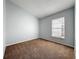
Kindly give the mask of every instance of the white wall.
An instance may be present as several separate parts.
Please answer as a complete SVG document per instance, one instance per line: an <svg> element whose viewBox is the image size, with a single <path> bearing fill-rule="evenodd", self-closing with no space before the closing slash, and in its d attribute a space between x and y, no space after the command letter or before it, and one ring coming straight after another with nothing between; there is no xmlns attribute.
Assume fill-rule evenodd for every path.
<svg viewBox="0 0 79 59"><path fill-rule="evenodd" d="M38 38L43 38L48 39L52 41L63 43L64 43L70 46L74 46L74 29L73 24L74 26L73 22L74 24L74 18L73 14L74 16L73 10L74 12L73 8L68 9L64 11L57 13L48 17L41 18L38 23L38 19L31 15L29 13L22 9L18 6L12 3L11 1L7 0L6 1L6 19L4 20L5 24L6 39L5 41L6 45L10 45L25 41L26 41L37 38L40 37ZM67 22L66 27L66 34L65 38L66 36L65 40L60 40L62 39L57 40L59 39L54 40L52 39L51 34L51 20L57 18L62 17L65 16L66 20L66 24ZM39 31L38 29L39 26Z"/></svg>
<svg viewBox="0 0 79 59"><path fill-rule="evenodd" d="M54 41L58 43L59 43L73 47L74 47L75 34L74 31L75 33L74 27L75 29L74 25L75 27L74 20L75 22L74 15L74 8L72 8L74 7L70 8L66 10L60 12L53 15L48 16L40 19L39 22L40 20L39 25L40 23L39 27L40 31L39 29L40 34L39 32L39 37L42 38L52 41ZM52 36L52 20L57 18L61 18L59 17L65 17L65 39L59 39L61 38L57 39L53 37Z"/></svg>
<svg viewBox="0 0 79 59"><path fill-rule="evenodd" d="M6 31L5 29L7 29L5 27L6 22L5 21L6 20L6 8L5 7L7 6L5 5L5 0L3 0L3 10L4 12L3 12L3 35L4 37L3 37L3 55L5 53L5 49L6 49L6 42L5 42L5 39L6 37L5 37L5 34L6 34L5 31ZM4 56L4 55L3 56Z"/></svg>
<svg viewBox="0 0 79 59"><path fill-rule="evenodd" d="M6 29L6 45L10 45L21 42L26 41L33 39L38 38L38 19L37 19L33 16L28 13L19 7L8 0L6 0L6 18L5 22L7 23L5 23L6 27L5 25Z"/></svg>

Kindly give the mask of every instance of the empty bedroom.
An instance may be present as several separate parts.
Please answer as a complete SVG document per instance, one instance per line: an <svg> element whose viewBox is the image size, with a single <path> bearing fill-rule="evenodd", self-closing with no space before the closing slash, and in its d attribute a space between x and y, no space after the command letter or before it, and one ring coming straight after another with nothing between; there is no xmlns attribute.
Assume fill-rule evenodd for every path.
<svg viewBox="0 0 79 59"><path fill-rule="evenodd" d="M75 55L74 51L75 45L75 1L73 0L3 0L4 2L4 16L3 14L4 18L4 46L3 44L4 50L4 59L75 59Z"/></svg>

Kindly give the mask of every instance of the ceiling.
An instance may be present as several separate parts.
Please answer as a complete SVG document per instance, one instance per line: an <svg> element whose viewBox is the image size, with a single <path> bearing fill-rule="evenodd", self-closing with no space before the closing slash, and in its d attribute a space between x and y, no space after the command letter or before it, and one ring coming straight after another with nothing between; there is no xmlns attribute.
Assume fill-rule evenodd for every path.
<svg viewBox="0 0 79 59"><path fill-rule="evenodd" d="M12 2L21 7L31 14L39 18L52 14L54 14L55 13L63 10L74 6L75 2L74 0L11 0Z"/></svg>

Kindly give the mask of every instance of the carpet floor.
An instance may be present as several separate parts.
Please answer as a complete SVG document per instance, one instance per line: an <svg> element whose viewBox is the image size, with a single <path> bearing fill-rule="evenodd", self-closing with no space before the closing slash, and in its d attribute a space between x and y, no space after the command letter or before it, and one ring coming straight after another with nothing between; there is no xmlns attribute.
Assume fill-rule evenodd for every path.
<svg viewBox="0 0 79 59"><path fill-rule="evenodd" d="M36 40L32 40L30 41L24 42L9 46L7 46L4 57L4 59L75 59L74 56L74 49L70 47L59 44L45 40L41 39L34 39Z"/></svg>

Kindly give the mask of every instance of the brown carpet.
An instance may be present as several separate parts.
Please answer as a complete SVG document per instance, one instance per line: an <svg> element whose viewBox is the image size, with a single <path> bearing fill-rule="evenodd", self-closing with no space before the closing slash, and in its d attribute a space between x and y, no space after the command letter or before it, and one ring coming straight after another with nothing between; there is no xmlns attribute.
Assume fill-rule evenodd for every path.
<svg viewBox="0 0 79 59"><path fill-rule="evenodd" d="M74 59L74 49L63 45L48 41L40 39L35 40L37 39L30 41L17 44L10 46L7 47L6 50L5 54L4 59Z"/></svg>

